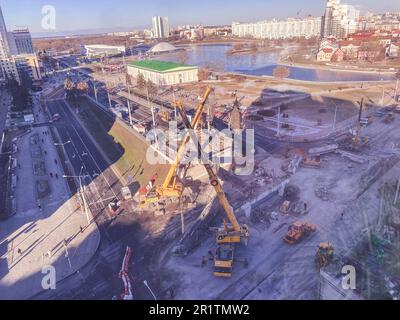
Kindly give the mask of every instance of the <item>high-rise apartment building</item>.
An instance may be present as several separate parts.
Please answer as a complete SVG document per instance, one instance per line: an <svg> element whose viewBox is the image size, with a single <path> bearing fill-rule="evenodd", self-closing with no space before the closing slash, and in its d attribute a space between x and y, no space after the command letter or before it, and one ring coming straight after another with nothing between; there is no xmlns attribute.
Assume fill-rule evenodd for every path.
<svg viewBox="0 0 400 320"><path fill-rule="evenodd" d="M0 8L0 59L2 58L6 58L10 55L9 48L8 39L8 35L7 30L2 12L1 7Z"/></svg>
<svg viewBox="0 0 400 320"><path fill-rule="evenodd" d="M34 50L31 35L28 29L29 28L21 28L19 29L13 30L11 34L12 34L13 41L15 44L16 53L14 54L33 54Z"/></svg>
<svg viewBox="0 0 400 320"><path fill-rule="evenodd" d="M321 29L321 17L311 17L311 16L305 19L298 19L276 20L264 21L253 23L244 23L232 22L232 35L239 37L250 37L262 39L284 39L298 37L304 37L319 36Z"/></svg>
<svg viewBox="0 0 400 320"><path fill-rule="evenodd" d="M153 32L153 37L156 38L168 38L170 33L169 22L168 17L164 17L156 16L152 18Z"/></svg>
<svg viewBox="0 0 400 320"><path fill-rule="evenodd" d="M40 81L41 79L40 66L37 57L34 53L31 36L27 28L19 29L12 32L7 32L7 30L2 13L1 8L0 9L0 81L4 81L8 78L14 77L13 78L20 82L22 73L26 74L34 81Z"/></svg>
<svg viewBox="0 0 400 320"><path fill-rule="evenodd" d="M338 39L345 38L348 34L356 32L357 30L358 23L360 12L353 6L345 4L341 4L341 0L328 0L327 3L324 16L322 17L321 30L321 34L322 38L326 38L332 36Z"/></svg>

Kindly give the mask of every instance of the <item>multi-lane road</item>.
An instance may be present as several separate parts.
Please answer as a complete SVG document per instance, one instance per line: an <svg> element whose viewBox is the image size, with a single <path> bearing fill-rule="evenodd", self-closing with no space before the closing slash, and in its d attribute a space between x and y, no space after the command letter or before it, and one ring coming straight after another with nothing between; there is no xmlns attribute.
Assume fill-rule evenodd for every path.
<svg viewBox="0 0 400 320"><path fill-rule="evenodd" d="M118 179L109 168L110 164L104 158L91 139L83 128L70 106L63 100L54 100L47 103L50 114L60 114L61 119L53 124L57 131L61 141L59 142L65 153L68 163L72 169L72 176L80 176L83 185L87 186L86 191L88 194L90 208L96 214L102 212L114 198L118 196L119 191L122 187Z"/></svg>

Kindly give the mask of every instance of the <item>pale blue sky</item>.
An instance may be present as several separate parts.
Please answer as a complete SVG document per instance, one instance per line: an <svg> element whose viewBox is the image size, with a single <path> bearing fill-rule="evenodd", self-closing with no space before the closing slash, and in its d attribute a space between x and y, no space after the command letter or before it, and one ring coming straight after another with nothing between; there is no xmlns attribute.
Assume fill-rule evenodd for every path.
<svg viewBox="0 0 400 320"><path fill-rule="evenodd" d="M169 16L171 25L188 24L229 24L233 21L253 21L274 18L296 17L298 13L301 17L311 14L317 16L322 16L326 0L181 0L116 0L112 1L92 0L0 0L0 4L7 24L10 28L17 26L28 26L33 33L43 32L41 25L42 14L40 9L45 5L52 5L56 8L57 18L57 32L96 29L132 29L136 27L150 26L152 15ZM348 0L343 2L356 5L364 12L368 10L376 12L396 11L400 13L400 0Z"/></svg>

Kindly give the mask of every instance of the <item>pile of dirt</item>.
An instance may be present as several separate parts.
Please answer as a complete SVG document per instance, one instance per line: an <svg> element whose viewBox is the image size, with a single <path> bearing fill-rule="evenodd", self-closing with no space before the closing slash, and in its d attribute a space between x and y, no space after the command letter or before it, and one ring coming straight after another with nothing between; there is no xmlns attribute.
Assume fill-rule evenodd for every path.
<svg viewBox="0 0 400 320"><path fill-rule="evenodd" d="M317 184L314 190L316 196L322 200L325 201L331 201L332 199L332 195L330 191L332 188L331 186L322 184Z"/></svg>

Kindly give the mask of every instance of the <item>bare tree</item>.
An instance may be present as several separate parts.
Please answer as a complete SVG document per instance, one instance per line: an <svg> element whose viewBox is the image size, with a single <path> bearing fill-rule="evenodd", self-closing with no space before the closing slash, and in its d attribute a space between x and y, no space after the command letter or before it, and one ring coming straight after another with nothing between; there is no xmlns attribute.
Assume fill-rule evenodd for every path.
<svg viewBox="0 0 400 320"><path fill-rule="evenodd" d="M127 72L125 76L126 78L126 83L129 87L130 86L132 85L132 81L131 77Z"/></svg>
<svg viewBox="0 0 400 320"><path fill-rule="evenodd" d="M138 77L137 78L137 86L139 90L144 90L146 86L146 81L142 73L139 73Z"/></svg>
<svg viewBox="0 0 400 320"><path fill-rule="evenodd" d="M281 79L286 78L290 76L290 69L288 67L284 66L277 66L273 71L273 76Z"/></svg>
<svg viewBox="0 0 400 320"><path fill-rule="evenodd" d="M150 98L154 98L157 94L158 93L158 89L156 85L150 80L148 80L145 85L148 92Z"/></svg>

